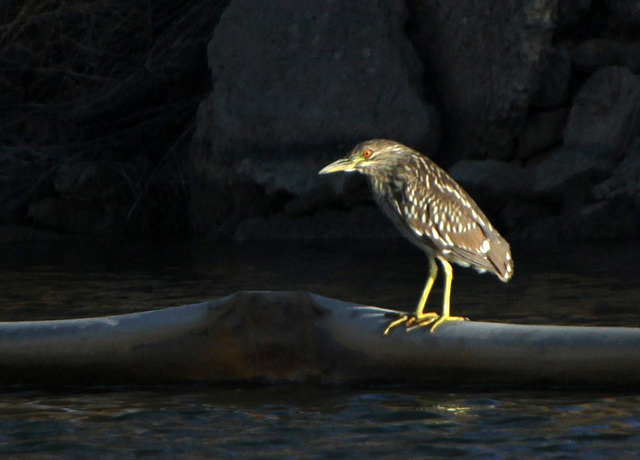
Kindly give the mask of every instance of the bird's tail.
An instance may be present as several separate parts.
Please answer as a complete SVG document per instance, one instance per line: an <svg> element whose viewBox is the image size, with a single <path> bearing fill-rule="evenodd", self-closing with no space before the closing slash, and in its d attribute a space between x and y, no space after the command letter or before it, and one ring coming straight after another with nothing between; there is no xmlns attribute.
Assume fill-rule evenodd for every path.
<svg viewBox="0 0 640 460"><path fill-rule="evenodd" d="M491 241L491 251L487 255L490 262L496 268L495 272L501 281L506 282L513 276L514 269L514 265L509 244L499 235Z"/></svg>

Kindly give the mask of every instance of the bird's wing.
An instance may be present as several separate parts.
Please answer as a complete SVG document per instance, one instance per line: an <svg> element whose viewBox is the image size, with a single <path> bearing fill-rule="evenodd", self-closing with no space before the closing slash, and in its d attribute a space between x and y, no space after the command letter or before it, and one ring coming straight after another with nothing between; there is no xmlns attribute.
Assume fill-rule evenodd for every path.
<svg viewBox="0 0 640 460"><path fill-rule="evenodd" d="M453 194L440 197L444 210L436 226L437 230L447 242L447 246L442 249L443 253L449 252L453 257L449 257L452 261L466 263L479 269L492 272L505 282L513 275L513 262L511 258L509 245L492 226L486 217L462 190L462 198Z"/></svg>
<svg viewBox="0 0 640 460"><path fill-rule="evenodd" d="M477 206L464 190L441 170L434 170L432 175L408 183L405 191L407 202L415 204L412 210L409 206L409 215L405 212L408 223L413 227L421 229L423 239L428 240L448 259L455 262L472 265L480 269L495 272L495 267L486 255L491 250L491 236L496 232ZM425 185L419 180L428 181Z"/></svg>
<svg viewBox="0 0 640 460"><path fill-rule="evenodd" d="M494 273L505 281L512 275L513 263L510 257L508 244L493 227L474 201L463 189L443 172L436 171L436 175L431 177L432 184L426 187L417 180L408 182L402 192L404 197L400 207L406 222L414 233L426 244L433 247L448 260L464 265L471 265L478 269Z"/></svg>
<svg viewBox="0 0 640 460"><path fill-rule="evenodd" d="M441 196L437 203L429 207L434 224L434 231L438 233L444 242L442 249L444 255L448 252L461 261L485 270L494 271L494 267L488 259L487 254L491 248L491 240L485 220L469 207L465 201L447 195Z"/></svg>

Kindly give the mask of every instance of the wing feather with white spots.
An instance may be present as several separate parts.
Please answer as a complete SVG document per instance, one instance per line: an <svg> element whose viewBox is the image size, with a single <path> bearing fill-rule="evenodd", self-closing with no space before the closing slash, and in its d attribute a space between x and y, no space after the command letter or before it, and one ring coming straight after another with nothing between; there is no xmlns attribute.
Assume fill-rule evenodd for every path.
<svg viewBox="0 0 640 460"><path fill-rule="evenodd" d="M508 244L492 226L487 218L467 193L440 168L432 168L426 159L423 166L430 169L431 174L421 176L433 182L429 187L419 187L417 183L409 183L407 187L410 199L420 189L428 191L423 197L419 197L420 209L425 211L411 214L410 219L419 219L424 230L423 237L431 240L448 260L463 265L470 265L481 271L488 271L494 273L502 280L508 280L513 272L513 265Z"/></svg>

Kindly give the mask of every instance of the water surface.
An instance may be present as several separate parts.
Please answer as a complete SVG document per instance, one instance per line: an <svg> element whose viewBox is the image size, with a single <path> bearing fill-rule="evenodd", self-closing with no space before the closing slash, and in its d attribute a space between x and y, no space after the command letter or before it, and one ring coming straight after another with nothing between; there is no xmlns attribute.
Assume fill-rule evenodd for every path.
<svg viewBox="0 0 640 460"><path fill-rule="evenodd" d="M520 458L524 456L635 457L640 450L640 393L441 389L408 387L320 387L305 385L274 386L122 388L0 388L0 454L19 456L26 454L94 458L202 456L206 457L314 457L319 458L469 455L491 458ZM243 290L304 290L345 300L411 310L420 294L428 269L424 256L404 241L354 241L231 245L223 244L123 241L116 244L76 240L63 242L0 245L0 320L7 321L80 317L133 312L197 302ZM521 323L640 326L640 245L620 244L537 251L515 248L516 275L508 285L468 269L456 269L453 290L453 313L477 319ZM431 303L437 309L442 291L438 286Z"/></svg>

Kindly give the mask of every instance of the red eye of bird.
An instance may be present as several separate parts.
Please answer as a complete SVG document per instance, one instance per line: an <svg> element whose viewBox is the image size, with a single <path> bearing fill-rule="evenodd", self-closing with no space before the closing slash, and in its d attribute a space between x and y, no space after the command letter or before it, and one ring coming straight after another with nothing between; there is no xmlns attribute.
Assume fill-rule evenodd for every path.
<svg viewBox="0 0 640 460"><path fill-rule="evenodd" d="M362 156L366 159L370 158L372 156L373 152L371 149L367 149L362 152Z"/></svg>

